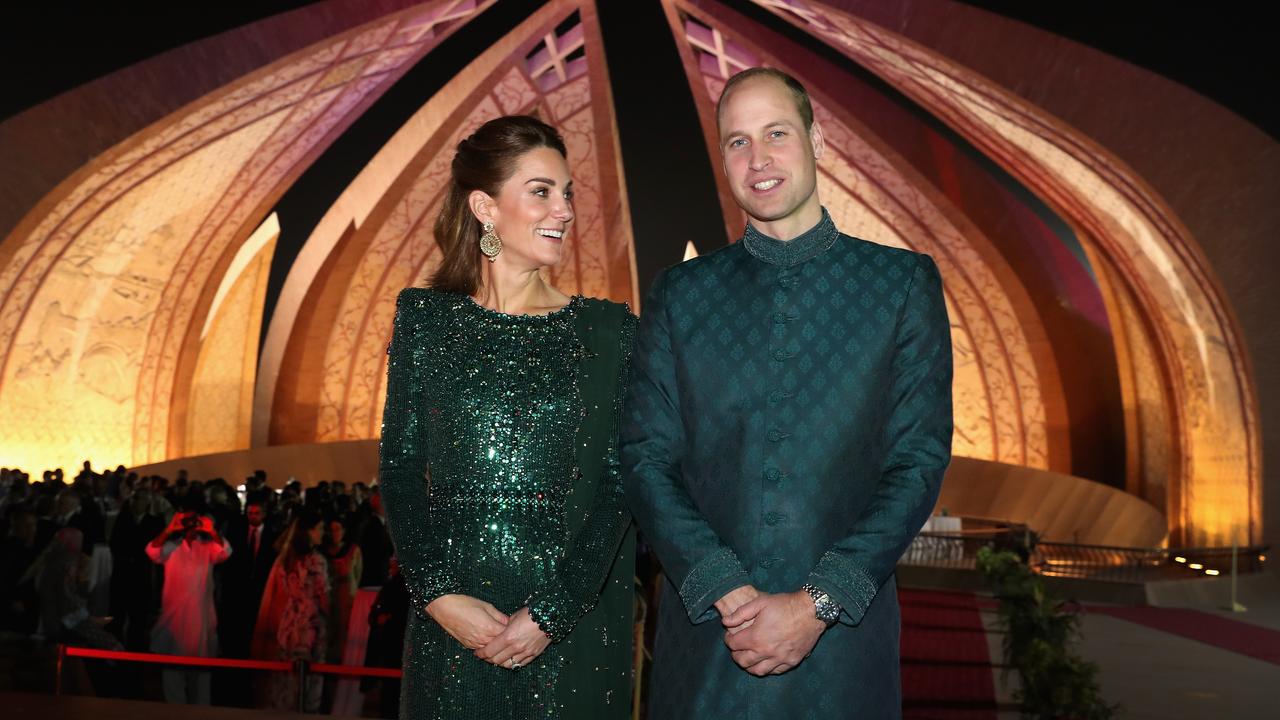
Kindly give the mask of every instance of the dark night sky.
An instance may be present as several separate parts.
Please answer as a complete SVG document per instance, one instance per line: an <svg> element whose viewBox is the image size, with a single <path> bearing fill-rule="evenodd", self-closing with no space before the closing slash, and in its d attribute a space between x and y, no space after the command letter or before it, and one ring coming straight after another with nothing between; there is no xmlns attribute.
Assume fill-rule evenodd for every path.
<svg viewBox="0 0 1280 720"><path fill-rule="evenodd" d="M1254 122L1275 137L1280 137L1280 106L1274 88L1278 68L1273 25L1262 21L1262 5L1239 2L1216 4L1155 2L1151 0L1056 2L1027 2L1023 0L969 0L969 4L1052 31L1125 59L1194 88ZM181 3L163 2L93 3L53 1L7 5L0 27L0 59L9 71L0 105L0 119L85 82L158 53L284 11L310 3L300 0L262 0L252 3Z"/></svg>
<svg viewBox="0 0 1280 720"><path fill-rule="evenodd" d="M1263 21L1265 5L1240 2L1214 3L1154 2L1150 0L1055 2L1019 0L964 0L969 4L1055 33L1123 59L1192 88L1245 117L1275 138L1280 137L1280 103L1275 92L1276 78L1280 75L1275 24Z"/></svg>

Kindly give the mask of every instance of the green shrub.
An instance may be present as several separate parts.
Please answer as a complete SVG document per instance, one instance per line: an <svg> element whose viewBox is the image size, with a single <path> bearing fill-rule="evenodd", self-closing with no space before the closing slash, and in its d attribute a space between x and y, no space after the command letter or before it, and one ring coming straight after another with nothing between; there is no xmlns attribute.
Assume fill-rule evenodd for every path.
<svg viewBox="0 0 1280 720"><path fill-rule="evenodd" d="M1000 603L999 614L1000 624L1005 633L1003 647L1005 666L1017 670L1022 686L1015 694L1023 715L1041 720L1104 720L1118 716L1119 706L1106 704L1101 697L1097 679L1098 667L1074 654L1071 647L1079 638L1079 616L1066 607L1067 603L1052 597L1046 591L1043 579L1029 568L1013 551L981 548L977 556L977 567L986 577Z"/></svg>

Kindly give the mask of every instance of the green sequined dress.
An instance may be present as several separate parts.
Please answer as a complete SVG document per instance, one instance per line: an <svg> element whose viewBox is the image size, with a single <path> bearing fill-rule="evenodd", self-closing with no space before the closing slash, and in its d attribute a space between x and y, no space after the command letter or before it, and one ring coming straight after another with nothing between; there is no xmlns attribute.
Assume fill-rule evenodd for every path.
<svg viewBox="0 0 1280 720"><path fill-rule="evenodd" d="M629 711L633 535L623 501L618 456L617 421L636 321L624 306L575 296L565 308L545 316L506 315L482 307L464 296L411 287L400 294L391 345L380 459L381 486L390 532L416 608L407 632L401 718L501 718L624 717ZM532 663L513 671L479 660L422 612L432 599L453 592L484 599L509 615L524 606L554 642Z"/></svg>

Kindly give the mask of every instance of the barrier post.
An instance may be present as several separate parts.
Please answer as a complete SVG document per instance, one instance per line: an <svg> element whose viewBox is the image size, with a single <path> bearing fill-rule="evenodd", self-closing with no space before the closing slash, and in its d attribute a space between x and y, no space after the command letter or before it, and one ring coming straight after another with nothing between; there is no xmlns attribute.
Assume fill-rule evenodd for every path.
<svg viewBox="0 0 1280 720"><path fill-rule="evenodd" d="M294 670L298 679L298 702L297 711L300 713L306 713L307 684L308 664L307 660L303 658L298 658L294 664Z"/></svg>
<svg viewBox="0 0 1280 720"><path fill-rule="evenodd" d="M1230 604L1226 609L1236 613L1247 612L1247 608L1238 602L1237 583L1238 585L1238 559L1239 553L1238 540L1233 533L1230 588L1231 596Z"/></svg>

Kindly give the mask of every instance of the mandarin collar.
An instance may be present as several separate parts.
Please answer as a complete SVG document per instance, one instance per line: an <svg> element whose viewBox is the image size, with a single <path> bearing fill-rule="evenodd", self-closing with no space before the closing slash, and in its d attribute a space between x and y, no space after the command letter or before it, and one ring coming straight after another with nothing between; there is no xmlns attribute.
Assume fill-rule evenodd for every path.
<svg viewBox="0 0 1280 720"><path fill-rule="evenodd" d="M742 240L748 252L757 258L767 263L784 267L793 266L811 259L823 253L832 247L839 236L839 232L826 208L822 207L822 218L815 226L789 241L783 241L764 234L748 221Z"/></svg>

